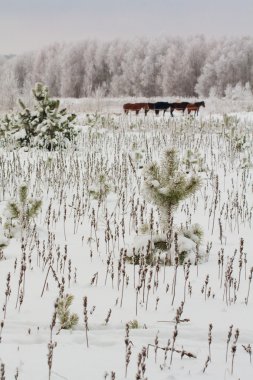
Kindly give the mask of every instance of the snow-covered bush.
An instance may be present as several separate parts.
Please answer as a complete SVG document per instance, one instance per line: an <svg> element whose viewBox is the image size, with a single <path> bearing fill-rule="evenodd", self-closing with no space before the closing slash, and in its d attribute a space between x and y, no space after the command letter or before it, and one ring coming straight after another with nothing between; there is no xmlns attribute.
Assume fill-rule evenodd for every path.
<svg viewBox="0 0 253 380"><path fill-rule="evenodd" d="M97 178L93 181L92 185L89 186L88 191L89 195L94 199L98 200L101 202L105 200L111 189L110 183L106 175L102 174L99 174Z"/></svg>
<svg viewBox="0 0 253 380"><path fill-rule="evenodd" d="M17 115L6 115L4 119L0 122L0 137L6 137L10 135L17 141L18 146L33 146L44 147L47 149L52 150L60 147L65 148L69 143L78 133L73 124L76 115L74 114L67 115L66 109L59 109L60 104L59 100L49 98L48 88L41 83L37 83L33 90L33 94L36 103L34 109L30 111L20 99L19 103L22 109Z"/></svg>
<svg viewBox="0 0 253 380"><path fill-rule="evenodd" d="M158 235L153 235L151 240L154 250L152 246L152 254L158 253L159 257L167 263L173 264L176 252L173 243L174 232L178 232L178 248L179 262L182 263L191 256L196 254L196 251L199 247L200 240L202 236L202 232L199 226L195 226L187 230L176 231L173 225L173 213L181 200L185 199L195 193L200 186L200 178L194 175L189 178L185 174L180 171L179 162L177 158L176 151L172 149L165 152L162 160L160 166L155 162L151 163L145 168L144 173L143 195L145 199L158 207L160 215L160 222L163 232ZM148 233L145 237L148 238Z"/></svg>
<svg viewBox="0 0 253 380"><path fill-rule="evenodd" d="M179 202L195 193L200 186L200 178L194 175L189 178L179 170L179 161L177 158L176 151L173 149L165 151L160 166L154 161L145 168L144 172L143 195L145 199L158 207L160 212L161 220L161 225L166 233L167 231L171 216L176 207L178 206Z"/></svg>
<svg viewBox="0 0 253 380"><path fill-rule="evenodd" d="M18 192L18 200L13 200L8 202L4 213L5 219L4 227L5 231L5 235L9 238L13 237L16 231L20 229L23 230L30 226L29 225L31 220L36 217L42 205L42 200L36 199L28 198L28 189L26 185L21 185Z"/></svg>
<svg viewBox="0 0 253 380"><path fill-rule="evenodd" d="M73 295L67 294L61 298L60 299L57 304L57 317L59 321L60 325L60 328L59 333L61 329L72 329L78 322L79 318L76 313L71 314L70 311L70 307L73 301L74 297Z"/></svg>

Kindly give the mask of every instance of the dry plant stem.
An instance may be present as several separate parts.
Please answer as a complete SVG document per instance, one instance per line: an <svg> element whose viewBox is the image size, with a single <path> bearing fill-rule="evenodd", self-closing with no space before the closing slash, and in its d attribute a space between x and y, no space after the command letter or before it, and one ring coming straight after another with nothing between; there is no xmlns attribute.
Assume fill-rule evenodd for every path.
<svg viewBox="0 0 253 380"><path fill-rule="evenodd" d="M6 380L5 373L5 364L3 363L1 363L0 370L0 380Z"/></svg>
<svg viewBox="0 0 253 380"><path fill-rule="evenodd" d="M7 303L11 293L10 280L11 278L10 271L7 276L6 284L5 297L5 303L3 307L4 313L4 320L6 317L7 307Z"/></svg>
<svg viewBox="0 0 253 380"><path fill-rule="evenodd" d="M211 349L212 337L212 333L213 325L211 324L209 324L208 340L209 354L210 362L211 360Z"/></svg>
<svg viewBox="0 0 253 380"><path fill-rule="evenodd" d="M178 257L175 257L174 275L173 279L172 288L172 292L173 296L172 297L172 301L171 305L173 305L175 298L176 287L177 271L179 261Z"/></svg>
<svg viewBox="0 0 253 380"><path fill-rule="evenodd" d="M204 373L206 370L208 365L211 360L209 356L208 356L206 361L202 372Z"/></svg>
<svg viewBox="0 0 253 380"><path fill-rule="evenodd" d="M122 307L123 299L124 292L125 278L125 271L123 268L122 273L123 274L122 287L121 298L120 307Z"/></svg>
<svg viewBox="0 0 253 380"><path fill-rule="evenodd" d="M0 323L0 344L2 340L2 333L4 325L4 321L3 319Z"/></svg>
<svg viewBox="0 0 253 380"><path fill-rule="evenodd" d="M126 331L125 338L125 345L126 349L125 356L125 377L127 377L127 372L128 366L130 362L131 353L131 343L129 339L129 325L127 322L125 330Z"/></svg>
<svg viewBox="0 0 253 380"><path fill-rule="evenodd" d="M245 300L246 306L248 303L250 291L250 289L253 273L253 267L251 267L249 278L249 282L247 296Z"/></svg>
<svg viewBox="0 0 253 380"><path fill-rule="evenodd" d="M177 324L176 324L174 329L172 341L171 355L170 360L170 366L172 365L173 355L175 343L177 335L178 335Z"/></svg>
<svg viewBox="0 0 253 380"><path fill-rule="evenodd" d="M252 362L252 349L250 344L247 345L249 346L242 345L242 346L244 349L249 355L250 361L250 365Z"/></svg>
<svg viewBox="0 0 253 380"><path fill-rule="evenodd" d="M141 288L141 285L140 285L136 287L136 317L138 313L138 298L139 292Z"/></svg>
<svg viewBox="0 0 253 380"><path fill-rule="evenodd" d="M182 350L180 350L173 348L173 351L180 354L181 355L186 356L192 358L196 358L198 357L194 354L193 353ZM169 351L172 351L172 348L169 347L170 341L169 339L168 345L165 347L156 346L158 347L156 348L162 350L167 351L165 350ZM155 347L153 348L157 347L153 344L148 344L147 349L147 355L149 351L149 347ZM148 358L148 355L147 356Z"/></svg>
<svg viewBox="0 0 253 380"><path fill-rule="evenodd" d="M84 320L85 330L86 340L87 348L89 347L88 336L88 319L87 302L87 297L86 295L83 299L83 306L84 310L83 312L84 316Z"/></svg>
<svg viewBox="0 0 253 380"><path fill-rule="evenodd" d="M42 297L46 286L47 280L49 273L49 272L51 268L51 264L48 268L48 269L45 279L42 291L41 296Z"/></svg>
<svg viewBox="0 0 253 380"><path fill-rule="evenodd" d="M226 361L227 363L228 353L228 349L230 341L232 334L233 325L232 324L229 328L229 330L227 339L226 354Z"/></svg>
<svg viewBox="0 0 253 380"><path fill-rule="evenodd" d="M49 370L48 374L48 378L49 380L51 379L51 375L53 360L53 353L54 349L57 345L57 343L55 342L50 341L48 344L48 372Z"/></svg>
<svg viewBox="0 0 253 380"><path fill-rule="evenodd" d="M231 348L232 357L231 368L231 373L233 376L234 365L234 361L237 348L237 346L236 346L239 336L239 329L236 329L235 332L234 341Z"/></svg>

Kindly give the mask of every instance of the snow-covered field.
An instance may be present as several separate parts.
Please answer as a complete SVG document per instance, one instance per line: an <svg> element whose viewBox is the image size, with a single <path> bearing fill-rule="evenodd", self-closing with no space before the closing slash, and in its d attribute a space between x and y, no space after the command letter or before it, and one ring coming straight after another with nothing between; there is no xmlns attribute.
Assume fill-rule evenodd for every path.
<svg viewBox="0 0 253 380"><path fill-rule="evenodd" d="M189 379L233 379L248 380L252 378L251 348L253 343L253 291L250 276L253 265L252 240L253 186L252 152L253 148L253 114L249 112L210 116L201 111L198 118L183 116L175 111L175 117L134 116L96 115L78 115L81 132L77 145L61 152L51 152L33 149L13 150L11 143L0 147L0 215L3 225L6 205L10 199L16 199L19 186L25 182L29 188L29 197L42 199L42 210L27 230L16 232L0 255L0 361L3 365L0 379L39 380L51 378L48 362L49 343L58 343L53 349L51 379L85 380L114 379L182 380ZM203 228L202 250L209 255L208 261L194 265L166 266L158 260L153 264L134 265L124 258L137 248L145 255L147 249L142 227L154 217L154 230L160 231L158 209L144 200L142 192L143 168L151 160L159 161L164 150L172 147L177 150L182 164L182 171L196 172L202 179L201 189L192 197L181 202L174 215L174 226L188 226L197 223ZM75 296L69 311L79 314L78 324L71 330L59 329L59 320L52 324L55 302L60 293ZM98 179L101 175L108 191L100 202L95 198L99 190ZM130 346L131 352L126 374L126 353ZM85 324L84 297L87 297L87 315ZM178 322L175 318L183 303L183 310ZM130 326L128 339L126 335L126 323ZM2 242L3 228L0 234ZM10 272L9 286L7 279Z"/></svg>

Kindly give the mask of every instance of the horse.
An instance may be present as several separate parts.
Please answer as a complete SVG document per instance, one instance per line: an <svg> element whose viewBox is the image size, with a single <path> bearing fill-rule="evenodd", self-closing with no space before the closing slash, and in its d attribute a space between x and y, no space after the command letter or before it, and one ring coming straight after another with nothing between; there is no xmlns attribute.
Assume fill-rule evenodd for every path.
<svg viewBox="0 0 253 380"><path fill-rule="evenodd" d="M148 104L149 103L126 103L128 104L124 104L123 107L125 114L128 114L130 110L131 111L135 111L136 115L138 115L141 109L144 109L146 115L149 109Z"/></svg>
<svg viewBox="0 0 253 380"><path fill-rule="evenodd" d="M171 103L171 107L170 110L172 118L173 116L173 112L176 108L176 110L180 110L183 111L183 114L189 103L190 102L173 102L175 103Z"/></svg>
<svg viewBox="0 0 253 380"><path fill-rule="evenodd" d="M150 110L154 110L155 109L154 106L155 108L155 103L147 103L148 105L148 111L147 112Z"/></svg>
<svg viewBox="0 0 253 380"><path fill-rule="evenodd" d="M154 107L153 109L155 110L155 114L158 115L159 115L159 111L163 111L163 116L167 110L171 107L171 104L167 102L156 102L155 104L154 102Z"/></svg>
<svg viewBox="0 0 253 380"><path fill-rule="evenodd" d="M199 102L197 102L190 104L190 102L187 106L188 114L192 113L190 112L193 111L194 111L194 115L198 115L199 109L201 106L205 107L205 102L203 101Z"/></svg>

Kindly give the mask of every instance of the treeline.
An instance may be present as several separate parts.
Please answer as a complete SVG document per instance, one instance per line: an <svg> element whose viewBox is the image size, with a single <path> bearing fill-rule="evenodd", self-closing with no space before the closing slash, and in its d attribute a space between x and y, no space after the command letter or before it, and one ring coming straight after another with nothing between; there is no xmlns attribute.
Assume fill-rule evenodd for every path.
<svg viewBox="0 0 253 380"><path fill-rule="evenodd" d="M51 45L37 52L33 52L9 58L0 57L0 104L7 103L10 108L19 95L28 96L35 82L43 82L48 86L51 95L59 97L73 97L77 98L95 96L138 96L151 97L160 96L207 97L211 94L221 97L236 86L246 89L247 93L251 92L253 87L253 37L233 38L225 38L217 40L208 40L202 36L197 36L190 38L163 38L154 40L138 39L131 41L114 40L109 42L100 42L93 39L71 44L67 43Z"/></svg>

